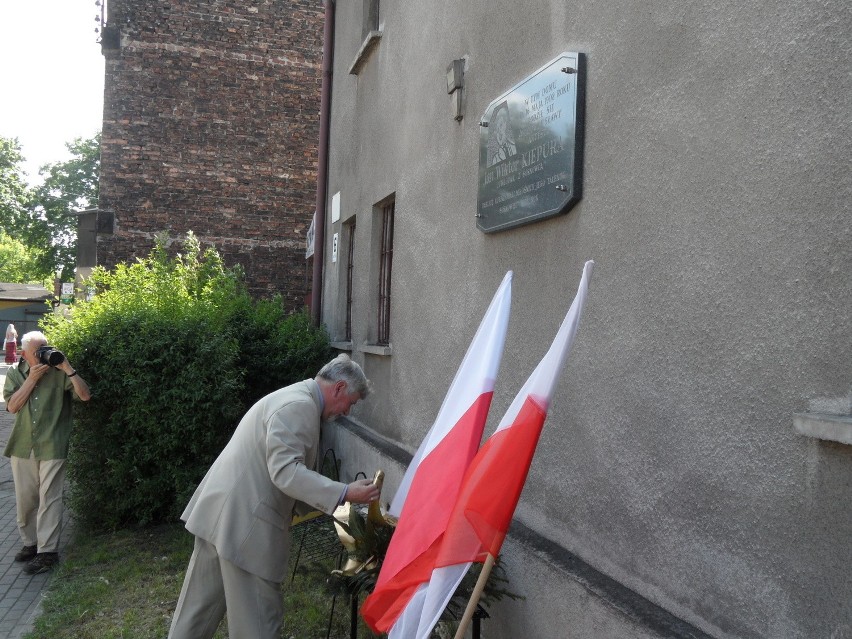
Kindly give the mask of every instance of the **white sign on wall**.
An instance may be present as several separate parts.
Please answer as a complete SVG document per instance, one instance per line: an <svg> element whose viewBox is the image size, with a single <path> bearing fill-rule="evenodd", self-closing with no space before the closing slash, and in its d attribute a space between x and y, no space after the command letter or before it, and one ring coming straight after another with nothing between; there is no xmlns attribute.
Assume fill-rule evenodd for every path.
<svg viewBox="0 0 852 639"><path fill-rule="evenodd" d="M316 212L315 212L306 236L306 251L305 258L307 259L311 257L314 253L315 228L316 216Z"/></svg>
<svg viewBox="0 0 852 639"><path fill-rule="evenodd" d="M340 217L340 192L336 192L332 197L331 214L332 212L332 223L339 221Z"/></svg>
<svg viewBox="0 0 852 639"><path fill-rule="evenodd" d="M60 302L64 304L71 304L74 298L74 282L62 282L61 287Z"/></svg>

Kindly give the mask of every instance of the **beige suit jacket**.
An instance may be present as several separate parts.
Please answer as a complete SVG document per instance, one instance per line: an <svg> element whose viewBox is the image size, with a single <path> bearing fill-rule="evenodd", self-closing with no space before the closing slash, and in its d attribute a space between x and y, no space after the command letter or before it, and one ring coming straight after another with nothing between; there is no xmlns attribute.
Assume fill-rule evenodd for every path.
<svg viewBox="0 0 852 639"><path fill-rule="evenodd" d="M322 401L319 386L315 380L306 380L276 391L259 400L243 417L230 441L206 474L181 517L190 532L214 545L220 556L250 573L275 582L282 582L287 572L290 541L289 527L297 500L329 514L333 512L345 488L345 484L331 480L313 471L319 452Z"/></svg>

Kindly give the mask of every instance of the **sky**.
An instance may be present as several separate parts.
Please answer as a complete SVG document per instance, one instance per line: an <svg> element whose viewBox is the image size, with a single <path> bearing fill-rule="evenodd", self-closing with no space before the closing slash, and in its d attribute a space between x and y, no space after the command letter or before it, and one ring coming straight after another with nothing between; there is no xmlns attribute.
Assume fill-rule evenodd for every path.
<svg viewBox="0 0 852 639"><path fill-rule="evenodd" d="M64 146L76 138L89 138L102 128L104 62L95 28L99 26L100 8L95 6L95 0L0 0L0 137L18 138L26 161L23 166L31 186L42 182L37 172L40 166L70 159L70 154Z"/></svg>

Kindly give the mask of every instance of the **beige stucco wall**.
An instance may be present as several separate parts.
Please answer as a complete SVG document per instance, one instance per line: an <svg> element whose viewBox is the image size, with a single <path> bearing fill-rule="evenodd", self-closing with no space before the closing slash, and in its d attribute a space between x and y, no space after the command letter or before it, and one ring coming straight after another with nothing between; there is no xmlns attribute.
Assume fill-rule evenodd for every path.
<svg viewBox="0 0 852 639"><path fill-rule="evenodd" d="M490 298L507 269L515 272L512 319L486 434L490 433L553 337L576 289L585 259L597 261L587 309L559 387L516 516L526 525L649 600L715 637L838 638L852 636L852 508L852 447L795 433L792 418L819 399L852 397L852 247L850 168L850 10L847 2L558 2L381 2L381 39L357 76L346 73L361 44L361 2L337 2L328 193L340 193L341 220L327 227L323 318L335 338L342 336L345 271L344 222L357 220L352 352L376 384L377 393L355 411L354 418L413 452L428 429ZM567 216L487 236L475 229L479 119L489 102L565 50L587 54L584 198ZM524 569L523 548L506 547L513 587L536 603L506 605L484 629L488 637L506 639L525 626L538 638L630 636L627 626L596 635L593 610L556 571ZM393 193L396 199L390 356L360 350L376 334L374 205ZM466 58L464 120L455 122L444 76L449 62ZM533 621L550 606L561 620L589 614L574 631ZM340 233L340 256L331 263L332 234Z"/></svg>

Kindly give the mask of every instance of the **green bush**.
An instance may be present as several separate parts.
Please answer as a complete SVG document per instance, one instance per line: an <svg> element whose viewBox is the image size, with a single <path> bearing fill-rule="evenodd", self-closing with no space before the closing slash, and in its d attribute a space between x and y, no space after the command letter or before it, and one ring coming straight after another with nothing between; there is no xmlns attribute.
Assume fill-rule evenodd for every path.
<svg viewBox="0 0 852 639"><path fill-rule="evenodd" d="M330 355L327 333L314 327L306 313L285 314L278 299L253 302L245 290L239 269L225 269L218 254L211 248L201 256L198 241L190 234L183 246L184 253L171 259L160 241L150 256L131 265L120 264L112 271L96 268L89 283L98 291L91 301L76 303L69 317L49 316L43 327L51 343L63 350L91 387L92 399L75 407L75 423L69 454L70 506L81 526L96 531L173 521L178 517L204 473L227 442L240 417L252 403L275 388L312 376Z"/></svg>
<svg viewBox="0 0 852 639"><path fill-rule="evenodd" d="M258 300L250 306L244 305L232 317L234 329L241 332L238 365L244 372L249 406L270 392L296 381L314 377L321 366L333 356L326 334L322 332L322 339L313 325L309 314L304 312L287 315L278 297L271 300Z"/></svg>

